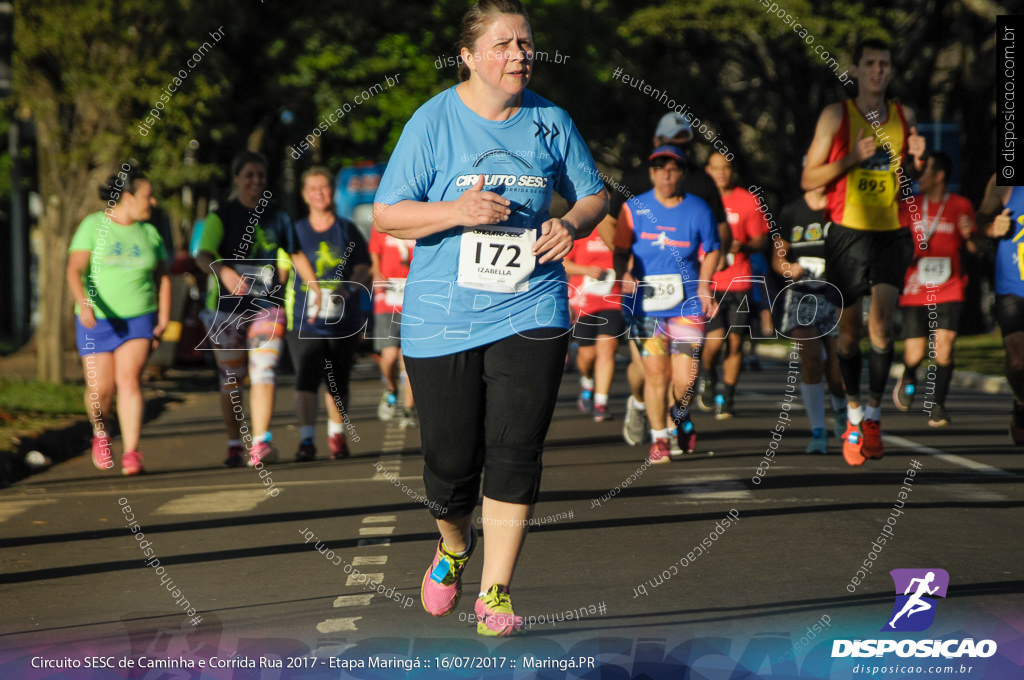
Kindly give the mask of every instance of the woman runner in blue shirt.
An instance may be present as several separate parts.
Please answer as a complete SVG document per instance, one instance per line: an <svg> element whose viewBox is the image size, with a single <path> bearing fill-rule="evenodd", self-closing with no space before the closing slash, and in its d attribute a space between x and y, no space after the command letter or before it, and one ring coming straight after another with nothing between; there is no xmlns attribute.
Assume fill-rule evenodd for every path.
<svg viewBox="0 0 1024 680"><path fill-rule="evenodd" d="M508 589L539 488L543 444L557 396L569 334L568 290L562 261L576 238L586 237L606 212L607 197L587 147L566 112L526 89L532 72L533 44L529 20L518 0L480 0L463 18L460 36L460 83L426 102L407 123L379 186L374 209L377 228L396 237L418 241L405 291L402 325L402 348L411 385L420 408L425 488L441 537L421 585L421 601L430 615L443 616L454 610L461 592L461 572L478 542L471 522L484 470L482 520L487 535L480 594L475 607L478 634L504 637L522 628L522 618L513 614ZM550 218L549 207L554 189L572 206L562 218Z"/></svg>

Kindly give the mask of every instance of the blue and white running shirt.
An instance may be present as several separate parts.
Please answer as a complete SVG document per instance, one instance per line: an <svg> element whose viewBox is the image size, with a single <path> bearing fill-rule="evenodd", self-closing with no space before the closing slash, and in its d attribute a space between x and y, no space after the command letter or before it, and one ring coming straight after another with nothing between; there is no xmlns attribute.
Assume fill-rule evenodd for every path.
<svg viewBox="0 0 1024 680"><path fill-rule="evenodd" d="M474 185L481 173L485 176L483 191L492 191L510 200L511 217L493 226L455 227L418 240L405 290L402 318L402 352L411 357L445 356L490 343L515 334L540 327L569 328L568 289L562 262L538 265L530 250L540 234L540 225L551 217L549 211L553 190L571 203L604 189L591 155L568 113L526 89L520 110L507 121L492 121L479 116L463 103L454 86L425 102L407 123L381 181L374 201L389 205L404 201L452 201Z"/></svg>
<svg viewBox="0 0 1024 680"><path fill-rule="evenodd" d="M658 201L653 190L632 198L624 204L618 219L615 240L615 247L631 249L634 257L633 276L643 283L633 295L624 299L625 307L635 315L668 318L701 314L701 302L697 296L701 264L698 253L701 248L707 253L720 249L720 240L714 216L707 203L697 196L688 193L677 206L667 207Z"/></svg>

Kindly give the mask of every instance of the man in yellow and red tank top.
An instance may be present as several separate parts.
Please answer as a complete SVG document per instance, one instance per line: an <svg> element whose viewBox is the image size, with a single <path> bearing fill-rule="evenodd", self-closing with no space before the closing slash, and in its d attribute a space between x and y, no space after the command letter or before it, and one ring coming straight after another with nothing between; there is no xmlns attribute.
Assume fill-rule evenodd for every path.
<svg viewBox="0 0 1024 680"><path fill-rule="evenodd" d="M837 352L847 395L847 426L842 453L848 465L862 465L867 458L881 458L884 454L880 425L880 406L893 356L892 317L914 251L909 225L921 216L909 185L922 168L926 140L916 133L914 114L909 108L886 100L886 91L892 76L891 50L886 42L871 39L858 42L850 71L858 83L858 97L827 106L820 115L800 183L806 192L825 185L827 193L826 218L832 222L826 241L825 251L827 280L838 287L843 299ZM860 399L862 297L871 295L868 332L871 344L869 359L869 397L865 406Z"/></svg>

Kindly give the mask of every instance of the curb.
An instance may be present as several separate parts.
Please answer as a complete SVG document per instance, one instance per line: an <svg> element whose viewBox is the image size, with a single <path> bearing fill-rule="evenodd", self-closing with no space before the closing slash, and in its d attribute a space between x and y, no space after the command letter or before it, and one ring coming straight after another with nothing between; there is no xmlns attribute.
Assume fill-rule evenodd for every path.
<svg viewBox="0 0 1024 680"><path fill-rule="evenodd" d="M82 450L88 448L91 434L91 426L86 416L70 416L65 423L28 434L19 438L16 452L0 452L0 488L11 485L45 468L37 469L30 467L25 461L25 457L31 450L38 450L51 459L53 466L79 455Z"/></svg>

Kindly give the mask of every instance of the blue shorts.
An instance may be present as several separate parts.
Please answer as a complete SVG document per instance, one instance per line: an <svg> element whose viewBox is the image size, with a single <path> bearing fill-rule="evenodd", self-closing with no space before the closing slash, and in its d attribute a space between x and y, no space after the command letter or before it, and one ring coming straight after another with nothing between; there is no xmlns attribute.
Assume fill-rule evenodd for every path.
<svg viewBox="0 0 1024 680"><path fill-rule="evenodd" d="M85 328L76 316L76 337L79 354L83 356L98 353L110 353L129 340L140 338L149 340L153 338L153 333L157 320L157 313L153 312L145 315L123 319L117 318L111 319L97 318L95 327L91 329Z"/></svg>

